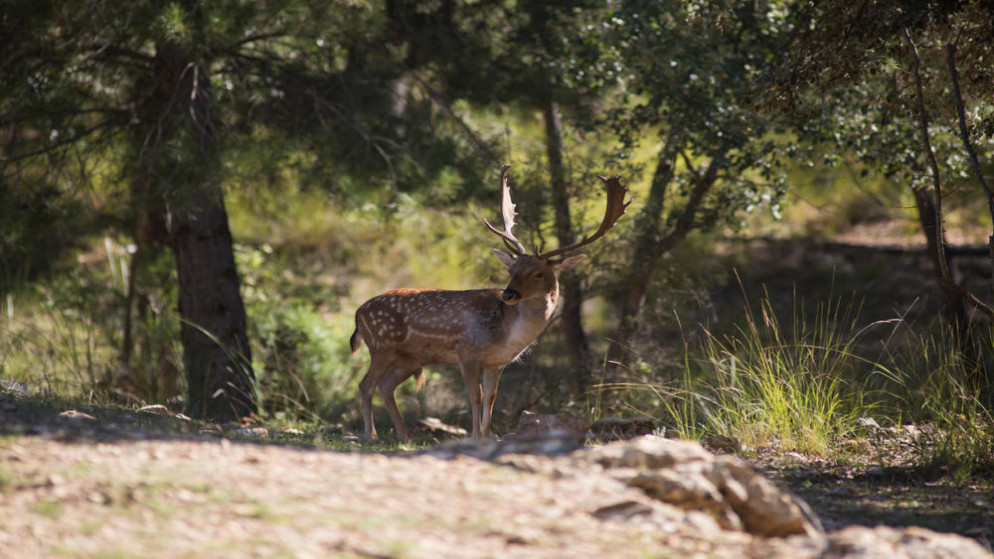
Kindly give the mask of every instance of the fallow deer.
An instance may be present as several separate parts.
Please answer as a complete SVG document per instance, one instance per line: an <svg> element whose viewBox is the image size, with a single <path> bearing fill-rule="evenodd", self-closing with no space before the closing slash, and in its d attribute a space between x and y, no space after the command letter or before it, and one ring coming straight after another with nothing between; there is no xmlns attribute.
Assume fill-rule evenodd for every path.
<svg viewBox="0 0 994 559"><path fill-rule="evenodd" d="M415 376L419 390L424 382L422 367L431 364L456 364L460 366L471 406L473 439L491 435L491 418L500 376L506 365L520 356L540 335L552 316L559 298L557 274L574 267L583 259L583 255L553 258L580 248L602 237L624 213L629 202L623 201L627 192L619 177L601 178L607 193L607 207L600 227L594 234L574 243L549 251L529 255L520 241L513 234L515 206L511 201L506 164L500 172L501 207L504 229L499 231L484 219L486 227L501 238L512 254L493 248L493 253L510 271L510 280L505 289L485 289L458 291L431 289L395 289L368 300L356 310L356 328L349 341L353 352L357 354L363 340L369 348L371 360L368 371L359 386L365 437L370 440L377 439L372 410L373 389L377 388L393 421L398 438L409 441L409 431L395 399L395 390L405 379ZM481 390L480 367L484 370Z"/></svg>

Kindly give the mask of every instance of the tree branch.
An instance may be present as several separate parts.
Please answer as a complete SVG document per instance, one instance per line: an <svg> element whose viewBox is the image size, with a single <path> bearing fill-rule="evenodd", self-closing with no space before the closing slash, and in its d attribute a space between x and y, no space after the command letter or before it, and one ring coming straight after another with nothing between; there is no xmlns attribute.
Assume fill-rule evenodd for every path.
<svg viewBox="0 0 994 559"><path fill-rule="evenodd" d="M956 45L950 42L946 45L947 57L947 63L950 74L956 105L960 135L977 179L987 197L989 210L992 220L992 228L994 228L994 194L986 181L976 152L971 141L966 124L964 105L959 84L955 61ZM994 268L994 232L989 238L990 258Z"/></svg>
<svg viewBox="0 0 994 559"><path fill-rule="evenodd" d="M915 87L919 120L924 148L933 178L933 187L935 191L935 217L936 227L934 232L941 276L944 278L951 277L945 255L944 226L942 203L941 178L937 160L931 144L929 132L929 121L925 103L921 73L921 60L917 48L908 31L905 27L903 31L913 59L913 74L915 81Z"/></svg>
<svg viewBox="0 0 994 559"><path fill-rule="evenodd" d="M717 181L718 172L724 157L713 157L704 175L698 175L695 180L695 184L689 198L672 231L657 243L656 250L663 252L667 251L687 236L693 227L696 216L705 197Z"/></svg>
<svg viewBox="0 0 994 559"><path fill-rule="evenodd" d="M77 141L103 128L110 126L114 122L111 120L107 120L86 129L79 133L49 145L37 150L13 156L6 156L0 157L0 161L8 162L19 161L40 155L52 152L63 146Z"/></svg>
<svg viewBox="0 0 994 559"><path fill-rule="evenodd" d="M920 123L922 131L923 141L933 176L933 180L935 192L935 228L934 232L936 248L941 277L940 282L943 289L957 294L963 297L976 309L984 313L990 318L994 318L994 310L979 299L967 289L959 285L951 275L945 253L944 230L940 176L937 160L930 142L928 128L928 118L925 105L921 73L921 61L916 47L906 27L904 34L914 60L913 70Z"/></svg>

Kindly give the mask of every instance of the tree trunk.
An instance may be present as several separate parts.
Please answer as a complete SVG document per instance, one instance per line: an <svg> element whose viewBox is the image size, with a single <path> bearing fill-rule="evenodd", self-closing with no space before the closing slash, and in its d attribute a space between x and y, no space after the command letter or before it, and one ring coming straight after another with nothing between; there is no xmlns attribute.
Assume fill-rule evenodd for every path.
<svg viewBox="0 0 994 559"><path fill-rule="evenodd" d="M928 249L943 297L943 313L946 317L965 366L972 371L978 371L981 366L980 353L974 343L966 303L967 296L976 300L969 291L961 287L951 268L945 248L942 181L937 158L931 144L929 129L929 114L926 107L921 70L921 59L909 32L905 28L904 33L913 61L912 67L916 94L916 109L919 123L923 152L932 176L932 185L930 189L913 189L919 213L919 219L926 237ZM953 65L953 86L957 84ZM982 304L978 307L987 307Z"/></svg>
<svg viewBox="0 0 994 559"><path fill-rule="evenodd" d="M657 245L662 236L662 216L669 186L674 178L673 167L676 154L675 148L676 138L672 135L665 143L658 156L646 204L639 216L636 231L637 237L629 271L624 282L625 295L621 302L618 330L612 338L608 353L608 361L623 364L627 363L631 341L638 329L641 316L653 272L663 253Z"/></svg>
<svg viewBox="0 0 994 559"><path fill-rule="evenodd" d="M673 169L676 157L680 150L680 140L677 132L671 132L660 152L650 188L650 192L637 229L638 237L632 259L632 266L625 285L626 295L622 305L618 331L613 338L608 357L609 362L626 365L630 357L630 345L637 331L653 273L663 255L682 242L690 232L701 225L698 212L706 196L717 182L718 172L725 160L724 154L715 154L705 170L688 169L694 177L693 186L683 207L669 214L676 219L667 232L662 230L663 214L668 188L674 177Z"/></svg>
<svg viewBox="0 0 994 559"><path fill-rule="evenodd" d="M245 314L219 178L220 162L211 110L209 64L197 58L195 51L176 44L159 44L157 48L154 67L147 81L138 85L136 97L141 100L133 137L136 151L136 166L133 179L140 193L136 200L164 200L167 214L168 241L174 255L178 282L181 335L189 393L188 412L193 417L229 422L257 412L254 375L252 369Z"/></svg>
<svg viewBox="0 0 994 559"><path fill-rule="evenodd" d="M561 327L575 371L574 381L578 389L585 390L589 385L591 377L591 361L589 343L582 326L582 313L583 292L580 275L574 271L566 271L560 278L560 284L563 307ZM575 241L571 221L568 187L563 162L561 138L561 124L557 102L550 99L544 104L543 111L546 133L546 146L552 190L555 232L560 246L564 246Z"/></svg>
<svg viewBox="0 0 994 559"><path fill-rule="evenodd" d="M940 247L945 244L943 226L940 220L941 214L936 205L935 192L930 189L913 189L920 224L927 243L927 251L942 297L942 306L941 313L951 330L954 340L966 367L972 370L978 369L982 364L981 353L973 340L968 304L965 297L956 288L960 283L949 260L947 252Z"/></svg>
<svg viewBox="0 0 994 559"><path fill-rule="evenodd" d="M171 208L171 238L179 284L179 310L182 318L181 335L189 389L189 409L192 416L228 421L252 415L257 411L250 351L246 329L246 316L239 289L240 283L235 264L227 218L220 189L198 184L195 192L190 193L189 204Z"/></svg>

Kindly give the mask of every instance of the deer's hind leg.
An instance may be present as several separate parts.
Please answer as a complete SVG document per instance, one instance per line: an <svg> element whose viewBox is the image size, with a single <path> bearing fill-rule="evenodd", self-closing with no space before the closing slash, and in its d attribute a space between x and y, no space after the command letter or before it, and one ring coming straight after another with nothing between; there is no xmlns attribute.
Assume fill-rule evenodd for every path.
<svg viewBox="0 0 994 559"><path fill-rule="evenodd" d="M394 424L397 435L402 441L407 442L410 440L409 432L405 421L396 401L395 390L404 380L421 372L421 366L415 366L406 368L391 368L380 380L377 386L382 399L387 410Z"/></svg>
<svg viewBox="0 0 994 559"><path fill-rule="evenodd" d="M359 384L361 411L364 424L364 435L367 440L378 440L373 417L372 402L373 391L381 382L384 376L388 372L392 357L371 352L371 361L368 371Z"/></svg>

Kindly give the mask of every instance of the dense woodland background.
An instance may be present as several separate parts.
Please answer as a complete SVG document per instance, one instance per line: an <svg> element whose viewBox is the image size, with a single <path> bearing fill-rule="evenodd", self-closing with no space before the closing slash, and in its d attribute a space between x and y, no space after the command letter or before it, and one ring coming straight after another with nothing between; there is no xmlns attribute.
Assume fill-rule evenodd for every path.
<svg viewBox="0 0 994 559"><path fill-rule="evenodd" d="M0 158L0 375L58 395L126 405L163 403L200 419L320 422L353 432L357 420L356 387L368 355L350 356L354 309L369 296L399 286L462 288L503 285L503 268L488 255L495 242L479 218L497 216L499 165L510 164L523 241L548 248L572 242L595 227L602 207L596 175L620 175L635 197L626 215L576 272L562 277L562 310L535 348L505 374L497 426L506 432L525 408L584 416L645 414L691 438L720 433L755 447L828 454L865 419L933 424L938 442L923 459L969 473L994 465L994 375L991 152L994 147L994 8L982 1L478 1L64 2L3 1L0 11ZM405 410L461 423L467 411L457 373L442 366L430 372L427 391L407 394Z"/></svg>

